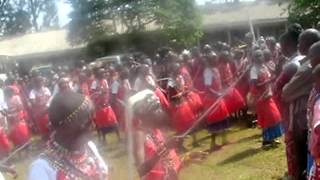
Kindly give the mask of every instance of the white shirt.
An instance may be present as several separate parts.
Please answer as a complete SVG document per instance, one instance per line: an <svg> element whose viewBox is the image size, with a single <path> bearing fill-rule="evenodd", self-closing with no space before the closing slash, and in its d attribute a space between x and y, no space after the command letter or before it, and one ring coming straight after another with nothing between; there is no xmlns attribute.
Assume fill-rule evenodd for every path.
<svg viewBox="0 0 320 180"><path fill-rule="evenodd" d="M120 85L119 81L116 80L112 82L114 83L111 84L111 93L113 94L117 94L119 89Z"/></svg>
<svg viewBox="0 0 320 180"><path fill-rule="evenodd" d="M5 179L1 172L0 173L0 180L5 180Z"/></svg>
<svg viewBox="0 0 320 180"><path fill-rule="evenodd" d="M211 69L209 68L205 68L203 75L204 80L204 84L207 86L211 86L212 85L212 81L214 77L214 75Z"/></svg>
<svg viewBox="0 0 320 180"><path fill-rule="evenodd" d="M51 94L50 90L46 87L42 87L41 91L34 89L32 89L29 95L29 98L32 99L36 99L37 96L42 95L51 96ZM45 94L42 94L43 93Z"/></svg>
<svg viewBox="0 0 320 180"><path fill-rule="evenodd" d="M99 82L100 84L99 80L96 80L92 83L90 88L93 90L97 90L98 88L98 86L102 86L103 84L103 82L106 87L102 87L105 88L109 88L107 80L104 79L102 83L100 85Z"/></svg>
<svg viewBox="0 0 320 180"><path fill-rule="evenodd" d="M56 180L57 176L57 170L52 167L46 160L39 158L31 164L31 168L30 168L28 176L28 180Z"/></svg>
<svg viewBox="0 0 320 180"><path fill-rule="evenodd" d="M133 89L136 91L140 91L143 85L143 82L140 77L137 77L134 83L134 85Z"/></svg>
<svg viewBox="0 0 320 180"><path fill-rule="evenodd" d="M0 89L0 110L2 110L7 109L7 105L4 99L4 94L3 89Z"/></svg>
<svg viewBox="0 0 320 180"><path fill-rule="evenodd" d="M252 68L250 70L250 80L258 80L259 68L256 66L252 66Z"/></svg>

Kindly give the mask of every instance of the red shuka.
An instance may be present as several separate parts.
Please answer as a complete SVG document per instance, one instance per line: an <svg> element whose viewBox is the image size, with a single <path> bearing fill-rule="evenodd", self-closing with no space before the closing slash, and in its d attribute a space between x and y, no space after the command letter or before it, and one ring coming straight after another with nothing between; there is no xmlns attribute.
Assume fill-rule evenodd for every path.
<svg viewBox="0 0 320 180"><path fill-rule="evenodd" d="M153 168L143 179L146 180L166 180L168 175L167 169L170 168L177 173L179 172L181 166L181 162L175 150L170 150L168 155L164 158L159 160L159 161ZM153 157L157 151L161 144L165 143L165 139L162 133L159 129L153 129L151 133L148 135L144 144L145 154L145 159L147 160Z"/></svg>

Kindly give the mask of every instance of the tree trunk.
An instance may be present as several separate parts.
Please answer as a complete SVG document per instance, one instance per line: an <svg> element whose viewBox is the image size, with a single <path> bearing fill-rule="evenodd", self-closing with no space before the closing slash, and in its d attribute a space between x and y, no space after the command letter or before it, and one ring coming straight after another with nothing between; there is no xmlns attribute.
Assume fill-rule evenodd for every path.
<svg viewBox="0 0 320 180"><path fill-rule="evenodd" d="M8 0L0 0L0 10L1 10L3 6L4 8L4 6L7 1Z"/></svg>
<svg viewBox="0 0 320 180"><path fill-rule="evenodd" d="M30 7L32 19L32 24L36 32L40 31L39 30L39 29L37 21L38 16L36 10L36 6L37 6L35 2L33 1L35 0L30 0Z"/></svg>

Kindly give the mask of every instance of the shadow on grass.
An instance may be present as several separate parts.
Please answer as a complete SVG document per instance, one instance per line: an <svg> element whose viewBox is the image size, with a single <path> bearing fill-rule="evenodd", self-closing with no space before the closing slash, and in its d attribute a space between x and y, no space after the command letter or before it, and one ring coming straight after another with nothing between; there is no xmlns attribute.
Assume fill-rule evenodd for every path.
<svg viewBox="0 0 320 180"><path fill-rule="evenodd" d="M260 148L256 149L255 149L252 148L248 149L244 151L234 155L230 157L219 163L217 164L220 165L225 165L230 163L234 163L241 160L254 155L262 151L261 150Z"/></svg>
<svg viewBox="0 0 320 180"><path fill-rule="evenodd" d="M120 150L113 155L108 158L115 159L125 156L127 153L128 152L124 149L122 149Z"/></svg>
<svg viewBox="0 0 320 180"><path fill-rule="evenodd" d="M254 135L247 137L242 138L235 142L237 143L241 143L254 140L262 137L261 136L260 134L254 134Z"/></svg>

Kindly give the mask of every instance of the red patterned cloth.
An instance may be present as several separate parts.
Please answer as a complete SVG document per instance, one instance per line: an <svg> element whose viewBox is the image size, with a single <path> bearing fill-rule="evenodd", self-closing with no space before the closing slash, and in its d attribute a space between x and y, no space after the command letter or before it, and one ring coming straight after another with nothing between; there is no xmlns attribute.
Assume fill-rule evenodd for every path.
<svg viewBox="0 0 320 180"><path fill-rule="evenodd" d="M219 97L219 95L213 93L221 93L222 87L220 75L219 71L215 68L206 68L204 74L206 88L206 92L204 96L203 95L203 100L205 109L207 109L211 107L216 102ZM208 124L211 124L223 120L229 116L229 112L225 103L224 99L221 99L211 113L208 115L207 120Z"/></svg>
<svg viewBox="0 0 320 180"><path fill-rule="evenodd" d="M24 122L18 122L18 123L13 126L15 127L12 127L9 133L10 140L17 146L22 145L28 142L30 138L29 130L27 124Z"/></svg>
<svg viewBox="0 0 320 180"><path fill-rule="evenodd" d="M234 113L240 110L246 106L245 100L236 88L234 88L230 90L230 92L226 95L225 100L225 102L228 109L229 113ZM231 86L234 80L234 75L231 70L231 66L230 63L226 62L220 62L218 66L219 71L220 73L222 85L225 88L227 88Z"/></svg>
<svg viewBox="0 0 320 180"><path fill-rule="evenodd" d="M167 110L165 111L169 110L169 107L170 105L168 100L162 91L158 88L156 88L155 93L155 95L159 98L161 106L163 106L161 107L165 109L163 110Z"/></svg>
<svg viewBox="0 0 320 180"><path fill-rule="evenodd" d="M109 106L96 110L96 115L94 119L94 121L98 129L99 128L110 127L116 125L117 123L116 115L111 107L112 106Z"/></svg>
<svg viewBox="0 0 320 180"><path fill-rule="evenodd" d="M12 142L16 145L22 145L27 142L30 138L29 131L28 127L24 121L24 114L22 101L18 95L15 95L8 100L7 99L8 113L9 131L9 137Z"/></svg>
<svg viewBox="0 0 320 180"><path fill-rule="evenodd" d="M181 101L183 102L172 104L171 102L170 111L172 122L172 124L174 128L177 133L182 133L189 129L193 124L196 118L196 115L188 101L184 100Z"/></svg>
<svg viewBox="0 0 320 180"><path fill-rule="evenodd" d="M251 79L256 80L256 84L265 84L261 86L252 85L251 90L251 94L255 97L256 101L255 107L258 118L258 123L261 128L267 128L272 127L277 124L281 121L281 115L275 102L273 99L271 88L270 84L268 83L271 79L271 75L267 67L268 66L263 65L261 66L255 66L253 67L251 75L252 75Z"/></svg>
<svg viewBox="0 0 320 180"><path fill-rule="evenodd" d="M2 157L7 156L10 152L12 148L9 142L9 141L8 137L3 128L0 128L0 157Z"/></svg>
<svg viewBox="0 0 320 180"><path fill-rule="evenodd" d="M48 134L49 132L48 126L49 120L47 110L47 104L51 96L51 94L48 88L44 87L41 88L37 90L35 89L30 92L30 96L29 97L34 103L32 109L33 115L37 124L40 134L44 135L44 136Z"/></svg>
<svg viewBox="0 0 320 180"><path fill-rule="evenodd" d="M173 171L177 174L179 171L181 166L181 162L175 150L170 150L168 155L164 158L161 158L159 161L153 168L143 179L146 180L165 180L172 179L172 178L168 172L169 170ZM147 136L146 140L144 144L145 154L145 159L147 160L153 157L162 144L164 144L165 140L165 139L161 131L157 129L153 129L151 133L147 135Z"/></svg>
<svg viewBox="0 0 320 180"><path fill-rule="evenodd" d="M185 84L185 89L189 89L189 88L193 87L193 82L191 76L187 67L186 66L182 66L180 70L180 73L184 80Z"/></svg>
<svg viewBox="0 0 320 180"><path fill-rule="evenodd" d="M231 89L229 93L225 96L225 103L230 114L234 113L240 110L246 106L246 103L244 99L237 89L233 88L234 89Z"/></svg>

